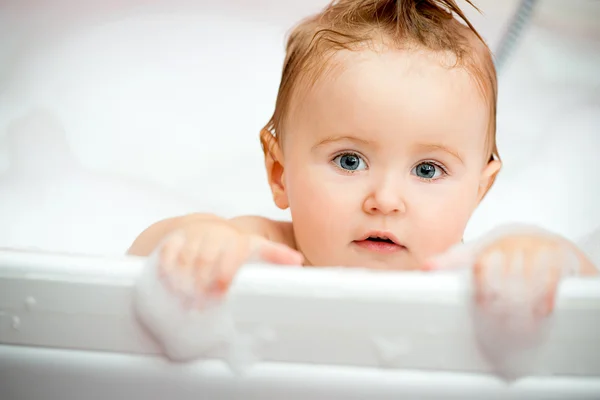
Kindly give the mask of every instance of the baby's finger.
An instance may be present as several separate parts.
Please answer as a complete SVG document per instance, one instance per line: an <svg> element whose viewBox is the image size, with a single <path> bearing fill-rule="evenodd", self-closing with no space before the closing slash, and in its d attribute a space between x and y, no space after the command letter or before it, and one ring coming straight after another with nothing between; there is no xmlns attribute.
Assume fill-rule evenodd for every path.
<svg viewBox="0 0 600 400"><path fill-rule="evenodd" d="M196 258L196 266L195 283L197 290L201 293L205 291L212 281L214 276L218 273L220 259L223 253L227 251L230 246L227 244L236 239L234 235L228 235L226 233L216 230L211 232L206 232L202 239L200 247L200 251Z"/></svg>
<svg viewBox="0 0 600 400"><path fill-rule="evenodd" d="M250 242L251 258L256 258L262 261L275 264L284 265L302 265L303 259L303 255L299 252L283 244L276 243L260 237L253 237Z"/></svg>
<svg viewBox="0 0 600 400"><path fill-rule="evenodd" d="M159 247L157 251L158 253L159 274L163 276L167 273L176 269L178 257L181 250L185 244L185 238L182 233L175 233L167 238Z"/></svg>
<svg viewBox="0 0 600 400"><path fill-rule="evenodd" d="M564 277L574 274L578 266L578 262L577 255L573 253L570 249L560 246L540 253L537 258L532 273L532 279L536 285L536 291L541 295L535 310L536 314L542 316L546 316L553 312L555 304L559 284Z"/></svg>
<svg viewBox="0 0 600 400"><path fill-rule="evenodd" d="M236 241L231 243L223 253L222 253L218 264L219 266L211 280L209 287L207 289L210 293L221 297L229 288L235 275L238 271L248 259L249 253L249 241L247 237L243 236Z"/></svg>
<svg viewBox="0 0 600 400"><path fill-rule="evenodd" d="M181 297L189 296L193 292L194 270L193 264L198 248L197 243L191 242L181 233L177 233L166 240L160 255L159 275L166 288L175 295Z"/></svg>
<svg viewBox="0 0 600 400"><path fill-rule="evenodd" d="M507 264L510 262L502 251L496 251L487 254L476 261L473 270L473 278L476 301L480 304L491 303L495 302L503 290L507 268Z"/></svg>
<svg viewBox="0 0 600 400"><path fill-rule="evenodd" d="M502 310L506 312L531 315L534 319L545 317L552 311L556 292L560 277L557 266L561 262L558 258L555 250L549 248L541 249L533 247L523 248L500 247L487 252L477 260L473 273L475 294L477 303L491 310Z"/></svg>

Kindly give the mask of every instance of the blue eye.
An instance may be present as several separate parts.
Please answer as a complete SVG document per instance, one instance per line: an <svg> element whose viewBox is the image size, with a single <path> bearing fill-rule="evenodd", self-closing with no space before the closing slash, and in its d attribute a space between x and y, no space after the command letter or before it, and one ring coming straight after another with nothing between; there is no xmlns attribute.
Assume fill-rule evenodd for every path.
<svg viewBox="0 0 600 400"><path fill-rule="evenodd" d="M366 164L362 158L358 155L354 153L349 153L343 154L336 156L333 161L336 165L342 169L349 171L355 171L363 169L366 169Z"/></svg>
<svg viewBox="0 0 600 400"><path fill-rule="evenodd" d="M446 172L439 166L433 163L429 162L424 162L417 165L413 170L413 174L422 179L433 180L438 178Z"/></svg>

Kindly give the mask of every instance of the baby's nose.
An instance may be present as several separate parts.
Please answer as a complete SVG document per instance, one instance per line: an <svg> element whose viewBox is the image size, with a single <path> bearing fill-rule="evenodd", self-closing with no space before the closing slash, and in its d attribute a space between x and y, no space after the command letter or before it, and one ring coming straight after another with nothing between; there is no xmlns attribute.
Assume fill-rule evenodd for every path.
<svg viewBox="0 0 600 400"><path fill-rule="evenodd" d="M397 183L389 180L379 185L367 196L362 207L366 213L373 214L380 213L386 215L406 212L406 207L402 192Z"/></svg>

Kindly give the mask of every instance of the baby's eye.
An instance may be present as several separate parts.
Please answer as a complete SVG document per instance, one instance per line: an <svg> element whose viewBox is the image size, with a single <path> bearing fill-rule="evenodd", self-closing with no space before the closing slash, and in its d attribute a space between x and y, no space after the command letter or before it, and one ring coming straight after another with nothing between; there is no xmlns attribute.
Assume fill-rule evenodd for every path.
<svg viewBox="0 0 600 400"><path fill-rule="evenodd" d="M362 158L358 155L354 153L348 153L346 154L342 154L334 158L333 162L342 169L349 171L356 171L362 169L366 169L366 164Z"/></svg>
<svg viewBox="0 0 600 400"><path fill-rule="evenodd" d="M431 180L438 178L446 172L439 166L433 163L429 162L424 162L419 164L413 169L412 173L422 179Z"/></svg>

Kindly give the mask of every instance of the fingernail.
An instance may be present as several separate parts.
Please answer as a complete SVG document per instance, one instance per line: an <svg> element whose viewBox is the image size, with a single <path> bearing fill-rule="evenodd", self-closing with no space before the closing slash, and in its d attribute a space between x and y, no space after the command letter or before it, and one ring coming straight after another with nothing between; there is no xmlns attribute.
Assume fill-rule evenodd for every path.
<svg viewBox="0 0 600 400"><path fill-rule="evenodd" d="M230 281L227 279L222 278L218 278L214 283L214 284L211 288L211 292L215 292L220 294L226 292L228 289L230 285Z"/></svg>

